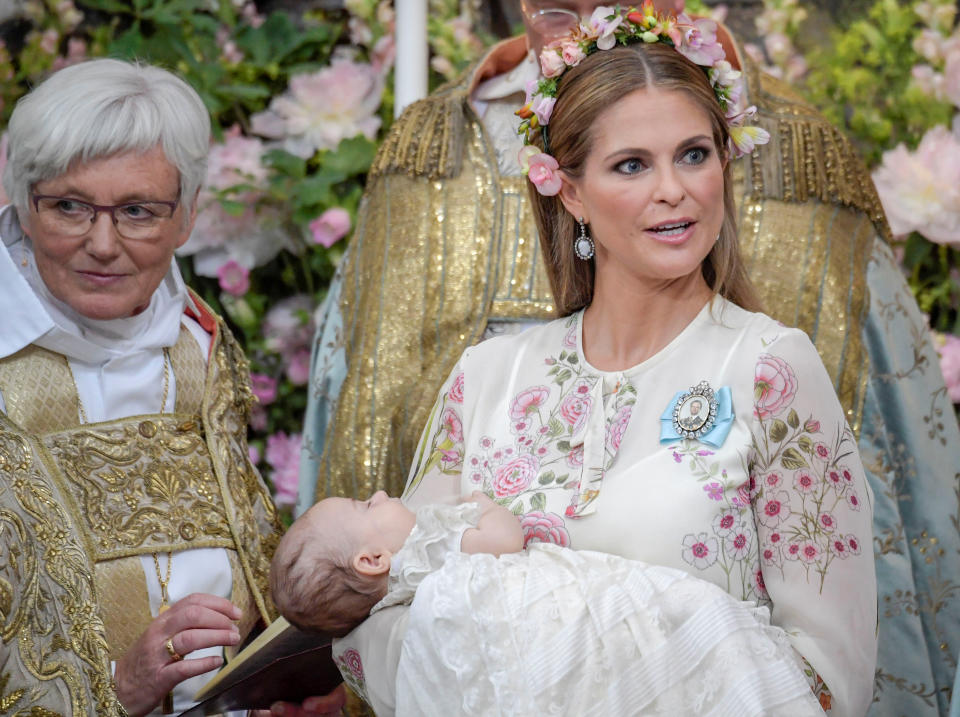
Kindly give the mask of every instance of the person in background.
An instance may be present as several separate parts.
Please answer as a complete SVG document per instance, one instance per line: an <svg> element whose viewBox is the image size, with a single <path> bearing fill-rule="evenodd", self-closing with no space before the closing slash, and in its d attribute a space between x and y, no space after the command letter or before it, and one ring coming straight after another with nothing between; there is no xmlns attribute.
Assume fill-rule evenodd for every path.
<svg viewBox="0 0 960 717"><path fill-rule="evenodd" d="M392 128L372 168L351 245L318 318L305 423L299 511L327 495L361 496L382 488L396 494L415 455L418 438L431 412L433 394L465 348L485 338L515 331L558 316L537 242L536 230L516 156L521 144L513 112L524 103L527 84L537 77L539 50L601 4L584 0L522 0L525 35L499 43L461 79L408 108ZM890 252L888 228L869 176L847 139L785 84L761 72L742 52L736 39L722 25L716 29L731 64L744 73L748 103L758 106L756 121L772 139L735 165L733 179L743 258L767 314L808 333L819 352L856 438L875 497L875 545L881 605L876 699L870 714L939 714L946 710L960 639L960 591L942 592L944 576L960 575L960 539L949 517L956 514L960 438L953 422L939 419L951 410L923 318ZM676 10L681 3L656 1L659 10Z"/></svg>

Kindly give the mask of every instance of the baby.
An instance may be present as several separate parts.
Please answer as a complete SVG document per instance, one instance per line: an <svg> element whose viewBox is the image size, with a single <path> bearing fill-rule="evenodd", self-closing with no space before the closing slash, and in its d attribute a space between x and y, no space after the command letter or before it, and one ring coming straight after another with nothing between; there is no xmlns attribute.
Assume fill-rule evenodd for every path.
<svg viewBox="0 0 960 717"><path fill-rule="evenodd" d="M277 608L290 623L305 631L322 632L338 637L346 634L368 617L373 607L386 596L392 557L399 553L416 525L416 515L402 504L399 498L391 498L383 491L378 491L367 502L335 497L319 501L294 523L282 539L273 558L271 574L271 590ZM482 493L476 491L470 499L480 506L476 527L466 527L457 546L462 553L488 553L495 556L521 551L523 547L522 528L514 515Z"/></svg>
<svg viewBox="0 0 960 717"><path fill-rule="evenodd" d="M394 709L397 715L504 714L529 715L551 710L559 714L704 714L719 706L739 715L823 715L784 632L770 625L768 609L737 601L718 586L677 570L649 565L608 554L534 543L525 550L517 517L480 492L457 506L426 505L415 513L380 491L366 502L333 497L320 502L294 523L276 550L271 573L272 595L281 613L298 628L344 636L374 612L393 605L410 605L396 672Z"/></svg>

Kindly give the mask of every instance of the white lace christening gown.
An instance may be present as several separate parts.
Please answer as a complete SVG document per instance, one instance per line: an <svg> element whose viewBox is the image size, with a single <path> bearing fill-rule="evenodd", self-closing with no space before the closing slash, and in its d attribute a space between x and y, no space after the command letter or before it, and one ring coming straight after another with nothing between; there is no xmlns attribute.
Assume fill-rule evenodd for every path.
<svg viewBox="0 0 960 717"><path fill-rule="evenodd" d="M450 506L427 505L417 511L417 524L403 548L393 557L387 596L373 609L412 602L396 675L396 714L402 717L417 715L671 715L785 716L824 715L782 630L769 624L768 609L737 601L719 587L680 570L658 567L599 552L577 551L548 544L532 544L523 552L500 556L460 553L462 532L476 525L480 512L476 503Z"/></svg>

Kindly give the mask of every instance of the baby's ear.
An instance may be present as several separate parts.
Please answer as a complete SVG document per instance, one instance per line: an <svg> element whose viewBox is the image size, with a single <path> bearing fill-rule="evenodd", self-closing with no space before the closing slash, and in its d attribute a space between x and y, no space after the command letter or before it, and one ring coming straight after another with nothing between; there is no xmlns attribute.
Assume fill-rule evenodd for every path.
<svg viewBox="0 0 960 717"><path fill-rule="evenodd" d="M391 552L384 550L362 550L353 557L352 564L355 570L361 574L371 576L379 576L390 571Z"/></svg>

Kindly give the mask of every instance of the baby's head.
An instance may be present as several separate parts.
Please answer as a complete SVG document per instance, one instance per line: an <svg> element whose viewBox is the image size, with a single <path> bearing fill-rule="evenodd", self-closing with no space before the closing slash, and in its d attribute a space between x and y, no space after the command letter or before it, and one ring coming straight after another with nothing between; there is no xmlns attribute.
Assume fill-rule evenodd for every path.
<svg viewBox="0 0 960 717"><path fill-rule="evenodd" d="M313 506L291 526L281 541L274 556L271 569L271 594L280 612L290 623L303 630L324 632L336 636L345 635L367 617L371 609L386 593L391 556L400 549L415 524L415 516L397 500L380 491L366 502L342 498L328 498Z"/></svg>

